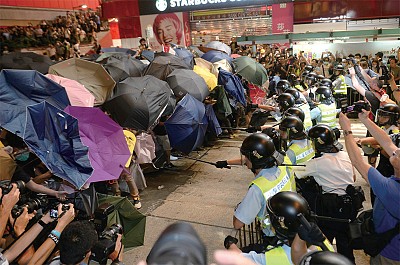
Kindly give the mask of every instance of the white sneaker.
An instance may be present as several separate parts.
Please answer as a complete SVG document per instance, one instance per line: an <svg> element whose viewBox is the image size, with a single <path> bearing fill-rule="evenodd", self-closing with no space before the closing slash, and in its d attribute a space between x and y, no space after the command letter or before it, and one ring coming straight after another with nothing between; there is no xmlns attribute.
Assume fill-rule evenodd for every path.
<svg viewBox="0 0 400 265"><path fill-rule="evenodd" d="M170 155L170 161L174 161L178 160L178 157L177 157Z"/></svg>

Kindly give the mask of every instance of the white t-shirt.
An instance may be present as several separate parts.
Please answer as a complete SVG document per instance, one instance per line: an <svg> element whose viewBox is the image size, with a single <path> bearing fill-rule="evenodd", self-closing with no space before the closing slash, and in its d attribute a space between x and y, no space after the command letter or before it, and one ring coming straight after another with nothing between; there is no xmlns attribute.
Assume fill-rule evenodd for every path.
<svg viewBox="0 0 400 265"><path fill-rule="evenodd" d="M340 195L344 195L346 194L345 190L348 185L354 185L353 174L353 167L347 153L343 151L340 151L336 153L325 153L320 157L312 159L305 163L307 167L296 167L294 168L297 178L303 178L307 176L313 176L316 182L321 186L324 193L334 193Z"/></svg>

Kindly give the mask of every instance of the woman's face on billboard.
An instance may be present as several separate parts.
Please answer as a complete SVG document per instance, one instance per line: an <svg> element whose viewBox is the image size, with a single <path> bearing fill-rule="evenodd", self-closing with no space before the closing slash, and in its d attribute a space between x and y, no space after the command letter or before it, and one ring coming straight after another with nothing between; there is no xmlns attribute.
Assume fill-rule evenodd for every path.
<svg viewBox="0 0 400 265"><path fill-rule="evenodd" d="M164 44L175 43L173 44L178 44L179 42L177 38L177 34L176 33L177 31L173 22L171 19L163 19L159 25L158 24L157 33L159 38Z"/></svg>

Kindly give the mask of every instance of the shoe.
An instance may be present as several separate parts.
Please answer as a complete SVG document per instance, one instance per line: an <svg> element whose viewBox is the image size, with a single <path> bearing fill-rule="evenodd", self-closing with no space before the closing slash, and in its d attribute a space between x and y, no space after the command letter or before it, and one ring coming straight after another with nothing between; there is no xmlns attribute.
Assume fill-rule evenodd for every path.
<svg viewBox="0 0 400 265"><path fill-rule="evenodd" d="M140 201L140 197L139 196L135 196L131 201L133 205L136 209L140 209L142 206Z"/></svg>
<svg viewBox="0 0 400 265"><path fill-rule="evenodd" d="M238 239L229 235L225 238L224 243L224 247L227 249L229 249L232 244L236 244L238 243Z"/></svg>
<svg viewBox="0 0 400 265"><path fill-rule="evenodd" d="M170 155L170 161L174 161L178 160L178 157L177 157Z"/></svg>
<svg viewBox="0 0 400 265"><path fill-rule="evenodd" d="M172 168L176 166L171 163L167 163L169 164L165 163L163 167L167 169L171 169Z"/></svg>

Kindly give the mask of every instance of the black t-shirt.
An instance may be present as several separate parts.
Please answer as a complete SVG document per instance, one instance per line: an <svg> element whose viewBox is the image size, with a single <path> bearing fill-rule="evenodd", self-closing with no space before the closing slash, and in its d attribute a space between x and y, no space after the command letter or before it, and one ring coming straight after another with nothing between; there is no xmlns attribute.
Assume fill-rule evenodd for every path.
<svg viewBox="0 0 400 265"><path fill-rule="evenodd" d="M160 136L167 135L167 132L164 125L157 124L153 130L154 134ZM164 122L168 119L167 118L166 116L162 116L160 119L160 122Z"/></svg>
<svg viewBox="0 0 400 265"><path fill-rule="evenodd" d="M31 178L23 168L19 165L17 165L16 169L12 177L11 182L15 182L21 180L26 184L27 183L31 180Z"/></svg>
<svg viewBox="0 0 400 265"><path fill-rule="evenodd" d="M375 116L377 111L380 107L380 100L370 91L365 91L365 96L371 105L371 111L374 116Z"/></svg>

